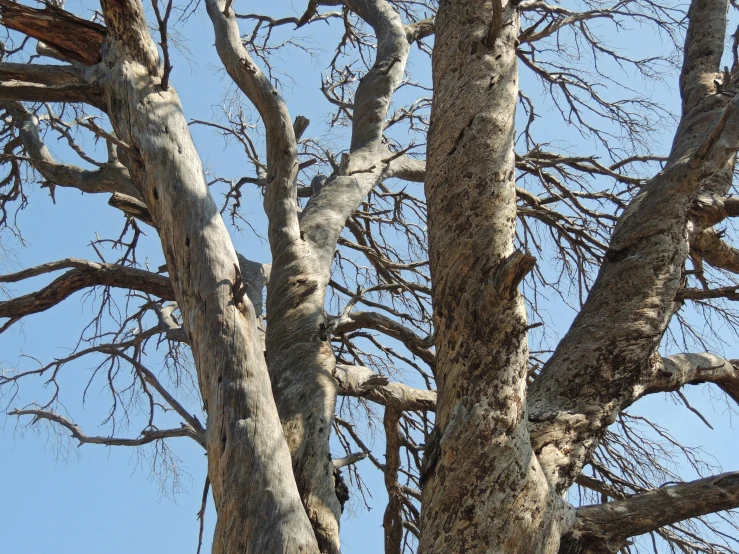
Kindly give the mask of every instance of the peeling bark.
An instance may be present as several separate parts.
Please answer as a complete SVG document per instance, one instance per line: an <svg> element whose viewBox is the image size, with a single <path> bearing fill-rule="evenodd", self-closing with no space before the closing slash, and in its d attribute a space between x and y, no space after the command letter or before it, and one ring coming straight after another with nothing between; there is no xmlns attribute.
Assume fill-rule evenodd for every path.
<svg viewBox="0 0 739 554"><path fill-rule="evenodd" d="M92 65L100 61L100 50L105 38L106 29L99 24L79 18L55 6L48 5L42 10L27 7L10 0L0 0L0 23L8 28L18 31L41 41L50 46L66 60Z"/></svg>

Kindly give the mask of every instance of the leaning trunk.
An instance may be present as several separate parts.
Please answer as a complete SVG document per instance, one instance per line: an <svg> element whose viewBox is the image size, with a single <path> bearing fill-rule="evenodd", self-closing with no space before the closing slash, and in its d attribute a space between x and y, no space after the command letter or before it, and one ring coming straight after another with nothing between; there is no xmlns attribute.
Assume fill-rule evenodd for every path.
<svg viewBox="0 0 739 554"><path fill-rule="evenodd" d="M157 50L149 36L140 0L109 0L102 3L110 38L104 48L103 64L108 69L101 82L110 117L118 137L130 147L120 155L128 165L160 235L166 262L193 354L207 414L208 472L218 515L213 553L260 552L318 552L317 546L293 478L289 454L273 399L268 374L256 331L256 320L239 272L237 258L219 211L209 194L202 168L175 90L162 87Z"/></svg>

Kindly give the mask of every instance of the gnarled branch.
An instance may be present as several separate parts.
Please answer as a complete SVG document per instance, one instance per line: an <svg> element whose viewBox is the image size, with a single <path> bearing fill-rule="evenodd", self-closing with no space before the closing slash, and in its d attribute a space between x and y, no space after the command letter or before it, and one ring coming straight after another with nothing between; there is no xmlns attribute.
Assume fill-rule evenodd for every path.
<svg viewBox="0 0 739 554"><path fill-rule="evenodd" d="M166 300L175 298L168 278L144 270L118 265L70 258L42 265L13 274L0 276L0 282L15 282L35 276L67 268L76 268L67 272L39 291L0 302L0 317L13 319L44 311L56 305L76 292L88 287L104 285L152 294Z"/></svg>
<svg viewBox="0 0 739 554"><path fill-rule="evenodd" d="M576 512L576 522L570 535L563 538L564 551L569 552L567 545L572 543L593 540L606 544L609 548L608 552L616 552L627 538L656 530L664 526L688 519L715 512L739 507L739 472L731 472L699 480L668 486L628 498L599 505L580 507Z"/></svg>

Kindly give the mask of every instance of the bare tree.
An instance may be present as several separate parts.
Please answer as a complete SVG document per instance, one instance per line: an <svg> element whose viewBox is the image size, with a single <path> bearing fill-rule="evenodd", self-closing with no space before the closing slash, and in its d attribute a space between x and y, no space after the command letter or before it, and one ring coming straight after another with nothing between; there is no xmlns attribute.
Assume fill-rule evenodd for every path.
<svg viewBox="0 0 739 554"><path fill-rule="evenodd" d="M628 409L647 394L672 393L693 411L681 388L700 383L715 385L731 406L739 401L739 361L723 358L718 319L736 332L739 260L727 222L739 213L739 199L731 195L739 137L739 29L729 35L730 0L693 0L688 7L657 0L578 0L563 5L532 0L310 0L302 16L245 13L231 0L204 0L217 52L230 82L219 118L188 120L175 90L172 53L182 41L178 30L199 6L153 0L150 11L138 0L103 0L90 21L48 3L40 9L0 0L0 22L7 28L0 71L4 179L0 183L0 223L20 237L13 213L31 201L29 183L109 195L111 210L126 215L121 236L92 243L99 260L63 259L0 276L5 284L62 271L44 288L0 302L1 332L83 290L97 289L99 311L68 356L0 377L9 415L22 422L44 422L82 444L149 447L166 458L169 438L190 437L208 453L204 503L210 488L218 515L212 552L340 552L339 524L346 495L363 493L357 461L367 458L383 475L388 498L383 520L385 552L596 553L668 549L674 552L736 552L738 538L731 510L739 507L739 473L720 473L663 428ZM319 88L329 107L328 133L309 136L306 117L292 117L281 93L280 53L312 50L307 38L327 24L340 33ZM112 398L109 435L87 435L63 409L60 375L67 363L93 358ZM204 171L189 129L205 125L240 148L254 171L238 178ZM263 195L271 264L253 262L235 251L228 227L242 226L250 186ZM671 109L615 76L619 70L654 84L678 74L682 106L668 153L658 146ZM538 317L549 297L578 306L572 326L553 348L553 327ZM609 42L608 26L626 33L659 33L664 51L644 54ZM136 257L145 228L155 228L166 264L154 271ZM558 148L538 119L570 127L584 138L575 148ZM144 406L147 421L139 434L128 439L118 432L132 405ZM47 403L26 404L23 385L35 377L52 386ZM65 142L85 167L55 159L46 145L53 136ZM414 80L406 67L411 57L432 61L432 84ZM376 423L384 429L383 453L373 452L366 437ZM681 460L702 478L687 482L673 462ZM187 408L188 382L203 413ZM105 146L106 160L87 147L91 138ZM169 376L151 365L161 358Z"/></svg>

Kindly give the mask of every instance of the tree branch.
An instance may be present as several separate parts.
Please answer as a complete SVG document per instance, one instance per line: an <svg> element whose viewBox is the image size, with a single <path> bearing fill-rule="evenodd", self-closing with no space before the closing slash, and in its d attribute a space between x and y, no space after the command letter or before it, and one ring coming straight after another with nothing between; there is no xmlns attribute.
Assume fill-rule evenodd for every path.
<svg viewBox="0 0 739 554"><path fill-rule="evenodd" d="M722 239L722 234L713 229L707 229L696 236L692 237L691 242L691 253L695 253L704 261L716 268L739 274L739 250L733 247Z"/></svg>
<svg viewBox="0 0 739 554"><path fill-rule="evenodd" d="M728 11L728 0L722 0L716 2L692 1L688 15L690 22L685 43L683 66L680 78L680 86L684 105L691 106L696 104L699 97L713 93L713 78L720 70L720 63L724 48L724 32L706 32L706 29L726 30Z"/></svg>
<svg viewBox="0 0 739 554"><path fill-rule="evenodd" d="M155 375L138 361L122 352L118 352L115 354L130 363L145 382L153 387L174 410L174 411L182 417L195 434L194 438L205 450L206 446L206 430L196 416L188 412L182 405L161 383Z"/></svg>
<svg viewBox="0 0 739 554"><path fill-rule="evenodd" d="M738 360L728 360L709 353L699 354L681 354L660 358L653 368L653 378L646 386L644 394L675 391L686 385L695 385L705 383L713 383L720 387L726 394L739 404L739 370L737 370Z"/></svg>
<svg viewBox="0 0 739 554"><path fill-rule="evenodd" d="M403 503L398 478L398 474L401 463L400 451L401 443L399 421L402 413L391 406L386 406L383 421L386 437L384 482L388 496L388 501L383 518L385 554L401 554L403 533L402 514Z"/></svg>
<svg viewBox="0 0 739 554"><path fill-rule="evenodd" d="M735 108L727 109L726 97L701 88L706 76L721 55L726 21L726 2L707 2L695 0L692 4L685 48L686 58L683 75L692 76L683 83L683 116L665 169L656 175L629 204L616 225L599 274L587 300L570 329L529 389L531 439L545 472L564 490L571 484L600 440L602 429L613 421L613 415L632 403L650 369L651 360L675 311L675 299L682 285L683 267L688 254L685 228L694 196L706 187L706 178L726 168L733 160L739 140L739 119ZM729 101L732 106L739 104L739 95Z"/></svg>
<svg viewBox="0 0 739 554"><path fill-rule="evenodd" d="M376 312L350 312L341 318L334 331L335 334L343 334L362 328L375 330L393 338L404 344L410 352L417 356L433 368L435 363L435 356L430 347L429 341L420 337L403 325L392 319Z"/></svg>
<svg viewBox="0 0 739 554"><path fill-rule="evenodd" d="M60 66L10 63L0 63L0 100L11 101L58 102L84 102L104 110L105 106L99 90L95 84L90 70L83 68L65 65Z"/></svg>
<svg viewBox="0 0 739 554"><path fill-rule="evenodd" d="M133 182L127 169L116 159L112 159L101 168L93 171L88 170L69 164L60 163L55 160L44 143L41 139L38 118L21 104L17 102L5 102L0 105L12 116L14 125L19 129L19 134L24 148L31 164L48 182L58 186L74 188L87 193L120 193L135 198L140 198L140 194Z"/></svg>
<svg viewBox="0 0 739 554"><path fill-rule="evenodd" d="M242 43L237 22L228 0L207 0L206 5L215 33L216 49L227 72L240 89L256 107L265 125L267 148L268 183L264 203L269 220L269 240L274 253L299 237L299 232L296 208L297 200L294 182L298 171L297 146L293 124L286 105L276 89L249 56Z"/></svg>
<svg viewBox="0 0 739 554"><path fill-rule="evenodd" d="M9 300L0 302L0 317L17 318L44 311L54 306L73 294L85 288L102 285L131 290L152 294L166 300L172 300L174 296L170 282L168 278L144 270L112 264L70 258L42 265L13 274L0 276L0 282L15 282L35 276L70 267L76 268L61 276L39 291Z"/></svg>
<svg viewBox="0 0 739 554"><path fill-rule="evenodd" d="M368 452L362 451L360 452L356 452L344 457L335 459L332 461L335 469L339 469L346 466L355 464L360 461L366 459L368 455Z"/></svg>
<svg viewBox="0 0 739 554"><path fill-rule="evenodd" d="M11 0L0 0L0 23L6 27L20 32L37 39L52 47L67 60L81 63L87 65L95 65L100 59L100 49L105 39L106 33L106 28L96 23L79 18L57 7L47 4L43 10L30 8Z"/></svg>
<svg viewBox="0 0 739 554"><path fill-rule="evenodd" d="M713 194L700 194L694 199L691 211L691 219L700 229L704 229L712 227L730 217L735 217L739 216L739 197L734 196L728 197L723 197Z"/></svg>
<svg viewBox="0 0 739 554"><path fill-rule="evenodd" d="M392 156L382 141L385 120L393 93L401 81L410 48L402 20L391 4L383 0L343 0L342 4L355 13L374 29L377 40L377 54L373 66L361 79L354 97L350 151L344 158L338 176L328 181L318 193L311 198L301 215L300 228L314 245L323 263L327 263L333 256L337 240L346 221L389 168Z"/></svg>
<svg viewBox="0 0 739 554"><path fill-rule="evenodd" d="M154 224L147 206L144 202L135 197L118 192L114 192L108 202L109 205L123 211L127 216L134 217L147 224L153 226Z"/></svg>
<svg viewBox="0 0 739 554"><path fill-rule="evenodd" d="M704 479L668 486L628 498L599 505L580 507L576 512L576 520L571 536L563 541L582 540L589 536L603 540L609 544L610 552L616 552L627 538L656 530L662 527L688 519L715 512L739 507L739 472L730 472Z"/></svg>
<svg viewBox="0 0 739 554"><path fill-rule="evenodd" d="M389 382L388 378L380 375L363 366L351 366L337 363L333 375L339 384L339 394L346 396L364 397L374 402L399 411L435 411L437 395L436 391L417 389L408 386L402 383Z"/></svg>
<svg viewBox="0 0 739 554"><path fill-rule="evenodd" d="M109 446L141 446L159 440L177 437L188 437L200 443L199 435L191 426L183 424L180 428L163 430L153 429L142 431L140 438L128 439L112 437L88 436L75 424L57 413L42 410L30 409L12 410L7 414L16 416L33 415L35 421L41 419L48 420L58 424L70 431L73 437L79 441L80 445L87 444L99 444Z"/></svg>
<svg viewBox="0 0 739 554"><path fill-rule="evenodd" d="M426 171L426 164L425 160L419 160L405 156L401 156L389 162L385 174L385 178L396 178L412 182L424 182Z"/></svg>

